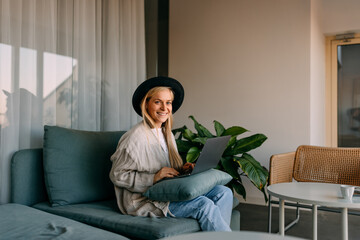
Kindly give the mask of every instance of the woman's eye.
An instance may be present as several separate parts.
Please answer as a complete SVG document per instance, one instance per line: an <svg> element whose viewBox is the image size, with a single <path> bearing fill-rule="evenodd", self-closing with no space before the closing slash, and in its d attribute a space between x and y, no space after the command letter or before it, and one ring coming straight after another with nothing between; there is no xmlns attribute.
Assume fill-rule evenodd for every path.
<svg viewBox="0 0 360 240"><path fill-rule="evenodd" d="M173 103L171 102L167 102L167 105L171 105Z"/></svg>

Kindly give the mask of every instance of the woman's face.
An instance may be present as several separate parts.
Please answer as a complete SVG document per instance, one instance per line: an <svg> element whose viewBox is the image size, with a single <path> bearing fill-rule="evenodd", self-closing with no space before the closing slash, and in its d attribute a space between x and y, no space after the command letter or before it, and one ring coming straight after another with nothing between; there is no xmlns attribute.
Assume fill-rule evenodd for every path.
<svg viewBox="0 0 360 240"><path fill-rule="evenodd" d="M154 121L157 128L161 128L162 123L164 123L169 117L172 111L172 97L171 90L167 89L158 92L150 98L146 105L147 111L151 117Z"/></svg>

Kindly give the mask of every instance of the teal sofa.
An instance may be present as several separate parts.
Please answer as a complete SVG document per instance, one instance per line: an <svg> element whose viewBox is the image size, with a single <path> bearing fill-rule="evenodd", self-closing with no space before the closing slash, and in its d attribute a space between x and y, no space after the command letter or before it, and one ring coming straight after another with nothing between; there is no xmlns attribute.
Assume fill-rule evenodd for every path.
<svg viewBox="0 0 360 240"><path fill-rule="evenodd" d="M38 210L34 208L23 205L11 203L12 204L6 204L0 205L0 239L5 240L24 239L24 240L47 239L73 239L80 240L78 239L95 240L103 239L110 240L126 240L127 238L117 234L97 228L63 217Z"/></svg>
<svg viewBox="0 0 360 240"><path fill-rule="evenodd" d="M158 218L131 216L121 214L116 204L113 185L109 179L109 173L111 166L110 156L114 153L119 139L124 133L123 131L113 132L95 132L75 130L52 126L45 126L44 145L43 149L32 149L20 150L13 155L11 166L11 202L22 205L28 206L35 210L62 217L104 231L115 233L129 239L157 239L170 236L200 231L199 223L195 219L166 217ZM235 197L231 226L232 230L240 230L240 213L234 208L238 203ZM25 216L31 223L31 215Z"/></svg>

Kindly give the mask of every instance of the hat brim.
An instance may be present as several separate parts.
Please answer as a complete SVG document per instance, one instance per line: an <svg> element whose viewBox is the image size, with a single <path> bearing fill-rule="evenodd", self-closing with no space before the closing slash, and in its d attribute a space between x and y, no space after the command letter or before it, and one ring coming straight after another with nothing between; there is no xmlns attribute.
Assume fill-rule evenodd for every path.
<svg viewBox="0 0 360 240"><path fill-rule="evenodd" d="M155 87L162 87L160 86L172 88L171 89L174 94L174 99L172 103L172 113L174 113L179 109L182 104L184 97L184 89L180 82L175 79L168 77L159 77L161 76L157 77L151 78L143 82L138 86L133 95L132 101L133 107L135 111L138 115L142 116L141 106L140 105L142 100L145 96L149 90Z"/></svg>

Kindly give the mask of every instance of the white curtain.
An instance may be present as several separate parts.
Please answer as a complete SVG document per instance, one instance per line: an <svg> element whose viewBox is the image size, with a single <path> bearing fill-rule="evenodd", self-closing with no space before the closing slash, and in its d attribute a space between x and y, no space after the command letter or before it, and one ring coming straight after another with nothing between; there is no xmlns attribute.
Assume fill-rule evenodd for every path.
<svg viewBox="0 0 360 240"><path fill-rule="evenodd" d="M0 0L0 195L0 203L10 202L10 160L13 153L20 149L42 147L43 125L54 125L83 130L127 130L139 120L131 105L131 96L137 85L145 79L145 57L144 0Z"/></svg>

